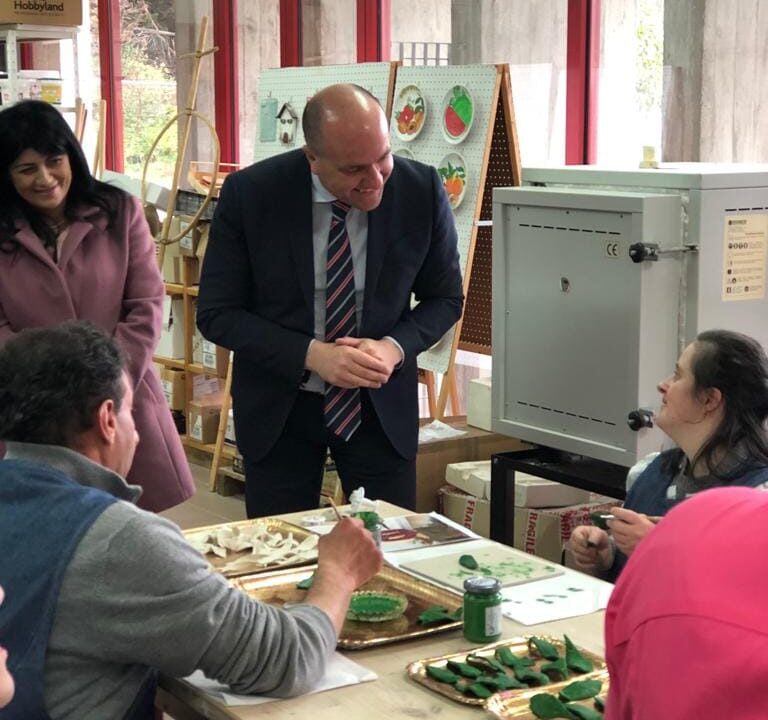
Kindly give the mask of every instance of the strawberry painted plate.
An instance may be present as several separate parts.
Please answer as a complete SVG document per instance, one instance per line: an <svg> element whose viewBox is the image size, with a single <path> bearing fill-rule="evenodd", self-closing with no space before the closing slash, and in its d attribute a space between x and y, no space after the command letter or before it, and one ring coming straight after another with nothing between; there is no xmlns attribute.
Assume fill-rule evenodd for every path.
<svg viewBox="0 0 768 720"><path fill-rule="evenodd" d="M417 137L423 128L426 118L426 102L420 89L415 85L408 85L400 91L395 101L393 111L393 126L396 136L405 143L411 141Z"/></svg>

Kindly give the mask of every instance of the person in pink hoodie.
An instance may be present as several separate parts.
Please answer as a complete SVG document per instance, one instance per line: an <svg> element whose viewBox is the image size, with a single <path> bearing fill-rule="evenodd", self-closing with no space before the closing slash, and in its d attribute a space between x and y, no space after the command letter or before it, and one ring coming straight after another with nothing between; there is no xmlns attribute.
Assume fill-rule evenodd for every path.
<svg viewBox="0 0 768 720"><path fill-rule="evenodd" d="M93 178L79 144L60 112L48 103L30 100L17 103L0 112L0 347L25 328L54 326L71 319L89 320L116 339L128 359L127 367L136 396L134 417L141 439L128 482L143 487L139 507L157 512L176 505L194 494L194 481L152 361L162 323L163 282L157 266L154 243L138 199Z"/></svg>
<svg viewBox="0 0 768 720"><path fill-rule="evenodd" d="M764 608L768 597L768 575L763 571L768 551L768 493L742 486L701 491L672 510L634 551L616 585L607 609L605 632L606 658L611 678L605 720L720 720L727 718L754 720L768 718L768 614Z"/></svg>
<svg viewBox="0 0 768 720"><path fill-rule="evenodd" d="M14 680L7 668L8 655L6 650L0 645L0 709L6 706L13 698L15 690L15 685ZM4 591L0 586L0 607L4 599Z"/></svg>

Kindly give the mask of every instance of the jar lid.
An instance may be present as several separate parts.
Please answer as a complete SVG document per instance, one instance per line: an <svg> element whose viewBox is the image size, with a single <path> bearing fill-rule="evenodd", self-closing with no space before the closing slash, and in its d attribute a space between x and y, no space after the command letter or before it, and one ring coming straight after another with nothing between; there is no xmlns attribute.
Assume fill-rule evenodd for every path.
<svg viewBox="0 0 768 720"><path fill-rule="evenodd" d="M498 593L501 588L501 583L496 577L482 576L474 576L466 579L463 584L465 591L482 595Z"/></svg>

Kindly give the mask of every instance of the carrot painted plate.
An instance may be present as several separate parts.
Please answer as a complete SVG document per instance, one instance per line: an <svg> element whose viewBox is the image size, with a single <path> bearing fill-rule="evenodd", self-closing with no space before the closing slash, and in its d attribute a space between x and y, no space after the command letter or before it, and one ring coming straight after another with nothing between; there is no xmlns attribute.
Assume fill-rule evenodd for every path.
<svg viewBox="0 0 768 720"><path fill-rule="evenodd" d="M465 161L461 155L457 153L449 153L440 162L437 167L437 171L443 185L448 195L449 203L452 209L456 209L462 202L465 194L467 181Z"/></svg>

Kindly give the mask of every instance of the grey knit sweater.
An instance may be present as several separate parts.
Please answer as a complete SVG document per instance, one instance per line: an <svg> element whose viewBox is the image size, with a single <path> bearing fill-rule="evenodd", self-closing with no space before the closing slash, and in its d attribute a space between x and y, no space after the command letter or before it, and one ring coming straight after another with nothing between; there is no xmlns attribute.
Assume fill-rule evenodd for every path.
<svg viewBox="0 0 768 720"><path fill-rule="evenodd" d="M139 490L115 474L72 450L48 446L8 443L8 457L42 463L57 468L84 485L100 488L124 500L111 505L84 535L65 573L50 639L45 672L45 703L51 719L93 720L123 716L133 700L148 666L170 676L184 677L198 668L239 693L266 694L283 697L303 693L322 675L337 640L330 618L317 607L299 604L285 611L259 603L229 586L221 576L211 572L202 556L187 544L175 524L133 506Z"/></svg>

